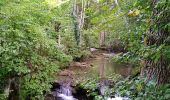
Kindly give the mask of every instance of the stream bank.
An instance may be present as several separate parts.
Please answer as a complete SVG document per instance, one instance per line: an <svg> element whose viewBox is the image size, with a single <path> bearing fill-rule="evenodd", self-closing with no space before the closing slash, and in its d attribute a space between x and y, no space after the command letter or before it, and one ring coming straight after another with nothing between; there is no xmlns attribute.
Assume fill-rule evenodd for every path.
<svg viewBox="0 0 170 100"><path fill-rule="evenodd" d="M117 54L113 52L111 53L107 52L109 51L103 50L94 50L96 51L92 51L92 55L87 59L84 60L80 62L75 62L71 63L69 67L65 69L60 71L56 76L57 77L56 81L59 82L59 81L68 80L72 81L75 85L80 83L81 82L86 81L90 78L95 78L93 79L99 78L103 79L104 78L106 79L113 78L113 75L116 78L124 77L124 78L132 74L133 73L133 69L130 65L124 64L118 64L114 62L113 62L111 58Z"/></svg>
<svg viewBox="0 0 170 100"><path fill-rule="evenodd" d="M87 89L83 88L81 84L84 83L88 83L92 81L90 80L98 80L94 83L99 85L94 87L94 91L98 94L96 95L102 95L104 96L106 89L107 88L112 87L117 80L123 78L127 77L133 73L133 69L131 66L124 64L118 64L113 62L111 58L117 54L115 53L108 53L108 51L104 50L94 50L93 52L92 50L92 55L87 59L83 61L79 62L72 62L68 68L61 71L57 74L57 78L54 84L53 83L52 95L56 98L51 100L94 100L94 97L90 95L88 95L90 89Z"/></svg>

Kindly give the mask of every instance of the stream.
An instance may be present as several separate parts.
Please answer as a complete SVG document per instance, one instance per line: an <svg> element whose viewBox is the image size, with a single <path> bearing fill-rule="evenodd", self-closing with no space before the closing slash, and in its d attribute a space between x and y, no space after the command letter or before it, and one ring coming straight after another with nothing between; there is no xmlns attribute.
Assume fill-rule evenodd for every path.
<svg viewBox="0 0 170 100"><path fill-rule="evenodd" d="M107 87L111 84L112 84L109 80L110 78L116 80L120 78L120 77L125 78L134 73L134 71L132 67L126 64L117 64L112 61L111 58L117 54L113 53L108 53L104 51L96 51L94 52L93 53L93 57L92 57L88 60L84 62L78 62L74 65L60 72L58 76L54 85L53 84L52 94L54 98L49 100L94 100L91 98L87 98L86 93L86 91L82 89L76 90L74 89L76 85L82 82L88 81L90 79L94 79L99 78L100 80L100 90L99 88L100 95L104 95L105 89ZM129 100L126 98L115 96L115 98L108 98L108 100Z"/></svg>

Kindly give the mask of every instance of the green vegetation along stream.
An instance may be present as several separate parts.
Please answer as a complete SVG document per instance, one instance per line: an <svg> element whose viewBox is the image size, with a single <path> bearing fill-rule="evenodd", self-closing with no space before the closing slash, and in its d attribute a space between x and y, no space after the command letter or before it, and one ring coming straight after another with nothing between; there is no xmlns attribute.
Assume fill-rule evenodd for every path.
<svg viewBox="0 0 170 100"><path fill-rule="evenodd" d="M71 80L75 82L73 83L80 83L88 80L89 79L104 78L109 79L109 78L113 79L114 78L116 80L121 77L125 77L124 78L130 75L135 72L134 71L133 69L130 65L124 64L118 64L113 62L111 58L117 54L112 53L108 53L103 51L104 52L98 51L96 52L98 53L92 53L93 55L93 57L89 58L90 59L84 62L77 62L80 66L76 66L76 65L64 70L60 72L58 79L59 80ZM81 67L81 63L85 65Z"/></svg>
<svg viewBox="0 0 170 100"><path fill-rule="evenodd" d="M81 62L74 62L67 68L61 71L60 72L57 76L58 76L55 84L53 88L54 88L53 94L57 95L56 96L56 97L65 98L71 98L73 97L68 97L73 95L75 97L80 99L78 100L92 100L94 99L93 95L92 97L88 96L88 94L93 94L91 93L99 91L99 95L103 95L106 93L106 89L105 88L110 86L112 85L119 79L125 78L133 74L135 70L130 65L124 64L120 64L114 63L114 62L111 58L117 54L113 53L109 53L106 51L100 50L96 50L94 53L93 51L91 57ZM76 93L73 92L71 88L75 89ZM86 86L91 87L86 89ZM94 91L89 90L91 89L94 90ZM90 84L89 86L87 85ZM87 99L82 99L85 98ZM83 85L84 83L84 87Z"/></svg>
<svg viewBox="0 0 170 100"><path fill-rule="evenodd" d="M66 98L63 100L75 100L75 98L81 100L103 100L104 96L108 100L117 94L121 97L127 97L133 100L170 100L170 27L170 4L169 0L0 0L0 100L43 100L48 94L57 97ZM122 52L118 54L109 53L106 51L113 52ZM90 96L95 97L99 97L101 98L89 99ZM85 94L86 96L79 98L80 94ZM110 90L105 95L106 87ZM76 93L73 92L75 88Z"/></svg>

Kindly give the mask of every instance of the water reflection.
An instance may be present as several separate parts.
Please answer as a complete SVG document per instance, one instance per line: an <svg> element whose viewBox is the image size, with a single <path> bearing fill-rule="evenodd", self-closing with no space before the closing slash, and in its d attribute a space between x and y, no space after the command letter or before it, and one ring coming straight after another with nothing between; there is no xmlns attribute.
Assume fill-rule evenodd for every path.
<svg viewBox="0 0 170 100"><path fill-rule="evenodd" d="M73 81L80 82L88 80L89 78L93 78L96 79L97 77L100 78L107 78L111 77L115 79L119 78L121 76L125 78L126 77L127 77L132 74L134 70L133 69L132 67L126 64L119 64L115 63L111 60L112 59L104 56L100 56L102 57L96 57L95 59L90 62L93 66L92 66L88 68L74 67L74 66L69 69L70 70L75 73L71 76L73 77L64 76L60 76L59 79L59 80L62 79L60 80L71 78Z"/></svg>

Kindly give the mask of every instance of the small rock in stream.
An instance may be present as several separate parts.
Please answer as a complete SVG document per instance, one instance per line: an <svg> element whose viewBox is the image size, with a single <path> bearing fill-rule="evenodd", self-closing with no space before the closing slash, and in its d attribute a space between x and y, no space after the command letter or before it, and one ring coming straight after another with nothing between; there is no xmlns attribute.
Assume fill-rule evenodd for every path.
<svg viewBox="0 0 170 100"><path fill-rule="evenodd" d="M58 74L61 76L71 76L76 74L72 71L66 69L62 71Z"/></svg>

